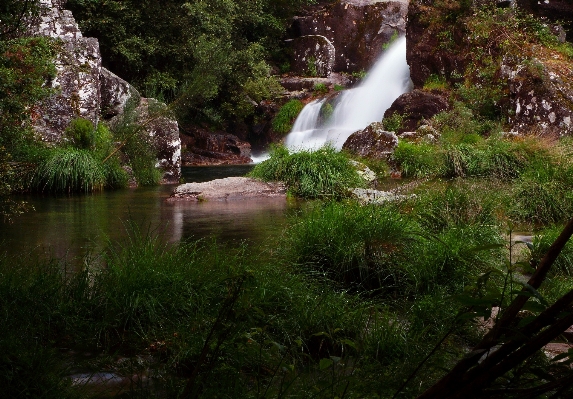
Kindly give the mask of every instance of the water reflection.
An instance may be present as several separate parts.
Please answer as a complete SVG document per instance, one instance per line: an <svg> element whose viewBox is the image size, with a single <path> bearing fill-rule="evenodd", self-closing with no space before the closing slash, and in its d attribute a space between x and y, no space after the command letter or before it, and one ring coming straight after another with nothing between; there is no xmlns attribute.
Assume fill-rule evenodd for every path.
<svg viewBox="0 0 573 399"><path fill-rule="evenodd" d="M91 253L97 253L107 246L108 242L123 241L127 236L127 224L132 223L142 231L160 234L165 241L174 242L215 236L219 242L229 245L237 245L244 240L254 243L264 242L269 236L280 233L284 224L286 211L294 206L286 203L284 199L264 199L230 202L165 202L175 186L160 187L129 189L69 197L43 197L35 196L21 197L35 207L35 211L19 216L12 225L0 224L0 252L15 255L29 252L32 248L59 258L80 259ZM242 175L250 170L251 166L242 167L188 168L184 170L186 181L206 181L223 177Z"/></svg>

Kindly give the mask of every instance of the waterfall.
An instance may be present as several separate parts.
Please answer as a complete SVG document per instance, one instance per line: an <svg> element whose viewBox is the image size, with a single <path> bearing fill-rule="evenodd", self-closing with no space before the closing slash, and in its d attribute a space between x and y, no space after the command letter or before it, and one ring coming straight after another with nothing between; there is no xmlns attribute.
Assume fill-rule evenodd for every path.
<svg viewBox="0 0 573 399"><path fill-rule="evenodd" d="M391 105L396 98L409 90L411 85L409 71L409 67L406 62L406 38L404 37L395 41L376 63L370 71L365 79L358 87L342 92L336 102L332 114L325 123L320 124L319 113L326 100L316 100L306 105L295 122L293 128L285 140L285 144L292 150L309 149L316 149L330 142L335 148L340 149L348 137L353 133L363 129L373 122L382 120L384 113Z"/></svg>

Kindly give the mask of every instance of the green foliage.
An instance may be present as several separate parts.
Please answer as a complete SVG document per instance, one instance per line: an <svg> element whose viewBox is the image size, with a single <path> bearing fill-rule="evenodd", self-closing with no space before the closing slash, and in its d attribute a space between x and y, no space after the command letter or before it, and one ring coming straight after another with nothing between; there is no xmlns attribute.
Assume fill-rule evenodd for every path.
<svg viewBox="0 0 573 399"><path fill-rule="evenodd" d="M95 141L96 137L94 127L91 121L83 118L76 118L70 122L69 126L65 129L65 134L75 147L79 149L90 149L95 146Z"/></svg>
<svg viewBox="0 0 573 399"><path fill-rule="evenodd" d="M4 0L2 5L0 8L0 41L17 37L21 35L28 27L37 22L38 16L42 5L41 5L39 0Z"/></svg>
<svg viewBox="0 0 573 399"><path fill-rule="evenodd" d="M323 83L316 83L313 88L314 92L318 93L323 95L328 93L329 91L328 87Z"/></svg>
<svg viewBox="0 0 573 399"><path fill-rule="evenodd" d="M68 148L60 148L54 150L49 158L39 165L34 174L32 185L35 190L42 192L65 193L83 192L87 193L103 189L106 181L105 175L100 162L98 162L88 150Z"/></svg>
<svg viewBox="0 0 573 399"><path fill-rule="evenodd" d="M134 85L147 97L157 96L168 101L179 99L174 105L180 121L206 122L215 125L221 125L235 118L241 119L254 114L255 108L245 100L246 96L253 98L253 91L266 99L272 99L278 86L269 76L269 67L266 61L271 54L280 52L284 45L281 40L284 31L295 12L303 5L312 2L307 0L284 1L268 0L259 1L241 0L188 1L172 0L148 0L143 8L137 0L71 0L66 4L73 12L85 35L97 37L107 67Z"/></svg>
<svg viewBox="0 0 573 399"><path fill-rule="evenodd" d="M278 133L285 134L289 132L292 128L293 124L297 117L304 107L304 104L299 100L290 100L282 106L272 122L273 130Z"/></svg>
<svg viewBox="0 0 573 399"><path fill-rule="evenodd" d="M44 83L51 80L55 75L55 68L53 63L55 42L48 38L25 38L4 41L0 39L0 146L4 146L8 152L14 154L23 143L32 140L32 133L30 125L30 115L29 110L34 104L52 93L52 89Z"/></svg>
<svg viewBox="0 0 573 399"><path fill-rule="evenodd" d="M337 84L334 84L334 90L337 91L341 91L345 89L345 87L341 85Z"/></svg>
<svg viewBox="0 0 573 399"><path fill-rule="evenodd" d="M318 72L316 62L316 58L311 56L312 57L309 57L307 61L307 65L306 74L311 77L316 77L318 76Z"/></svg>
<svg viewBox="0 0 573 399"><path fill-rule="evenodd" d="M296 196L304 198L340 198L346 196L348 188L365 185L345 154L338 152L330 146L326 146L314 151L300 151L292 154L284 147L274 147L271 151L269 159L259 164L250 172L249 176L268 181L283 181L287 185L289 192Z"/></svg>
<svg viewBox="0 0 573 399"><path fill-rule="evenodd" d="M385 130L393 132L397 132L401 129L404 119L408 116L397 112L395 112L388 117L387 117L382 120L383 125Z"/></svg>
<svg viewBox="0 0 573 399"><path fill-rule="evenodd" d="M387 42L382 45L382 49L385 50L386 50L398 39L399 35L398 36L398 31L394 31L388 42Z"/></svg>
<svg viewBox="0 0 573 399"><path fill-rule="evenodd" d="M400 140L393 154L393 159L400 168L402 172L402 177L414 177L418 178L439 175L441 175L444 165L444 159L436 154L436 146L424 142L418 143L414 143Z"/></svg>
<svg viewBox="0 0 573 399"><path fill-rule="evenodd" d="M423 89L428 91L437 90L446 90L448 87L448 82L443 76L435 74L431 74L426 80L424 84Z"/></svg>

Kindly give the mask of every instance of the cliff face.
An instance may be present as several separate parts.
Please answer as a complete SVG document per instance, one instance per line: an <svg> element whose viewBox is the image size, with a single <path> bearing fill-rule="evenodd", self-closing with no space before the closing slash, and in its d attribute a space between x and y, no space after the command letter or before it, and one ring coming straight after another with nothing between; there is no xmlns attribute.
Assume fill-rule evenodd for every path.
<svg viewBox="0 0 573 399"><path fill-rule="evenodd" d="M495 5L486 10L477 8L462 9L458 1L412 0L409 6L407 30L407 60L410 67L412 80L416 88L421 88L432 79L444 80L462 100L478 109L489 107L487 112L496 114L508 123L506 128L515 132L558 135L568 135L573 133L573 65L566 52L559 49L560 30L550 26L549 21L536 20L519 13L517 8L495 9Z"/></svg>
<svg viewBox="0 0 573 399"><path fill-rule="evenodd" d="M38 25L31 28L30 35L52 37L58 41L59 49L55 62L58 76L50 83L57 93L35 107L32 114L35 129L42 139L48 142L60 142L66 128L73 119L80 117L90 120L95 126L101 120L108 120L122 113L129 99L140 101L136 111L141 115L147 115L149 101L140 97L138 92L131 85L101 66L102 61L97 38L84 38L70 11L64 9L66 0L41 0L43 11ZM164 173L163 182L178 182L181 175L181 144L177 122L166 114L155 118L139 118L146 121L144 128L151 137L157 150L158 162Z"/></svg>

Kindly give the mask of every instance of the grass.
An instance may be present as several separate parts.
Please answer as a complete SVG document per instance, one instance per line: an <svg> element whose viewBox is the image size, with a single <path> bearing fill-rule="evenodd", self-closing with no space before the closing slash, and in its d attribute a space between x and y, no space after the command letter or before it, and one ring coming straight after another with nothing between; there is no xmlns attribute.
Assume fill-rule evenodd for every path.
<svg viewBox="0 0 573 399"><path fill-rule="evenodd" d="M53 151L51 155L37 168L33 176L32 185L35 190L42 192L66 193L79 192L85 192L85 193L102 190L106 182L106 178L101 163L96 160L89 151L69 148L61 148Z"/></svg>
<svg viewBox="0 0 573 399"><path fill-rule="evenodd" d="M291 100L282 106L272 122L272 126L274 131L278 133L285 134L289 132L292 128L294 122L296 118L302 110L304 108L304 104L299 100Z"/></svg>
<svg viewBox="0 0 573 399"><path fill-rule="evenodd" d="M360 177L345 154L338 152L332 147L327 146L314 151L305 150L290 154L288 148L277 146L271 150L269 159L259 164L250 172L249 176L267 181L284 181L292 195L303 198L341 198L347 196L349 187L359 187L364 185L364 181Z"/></svg>

